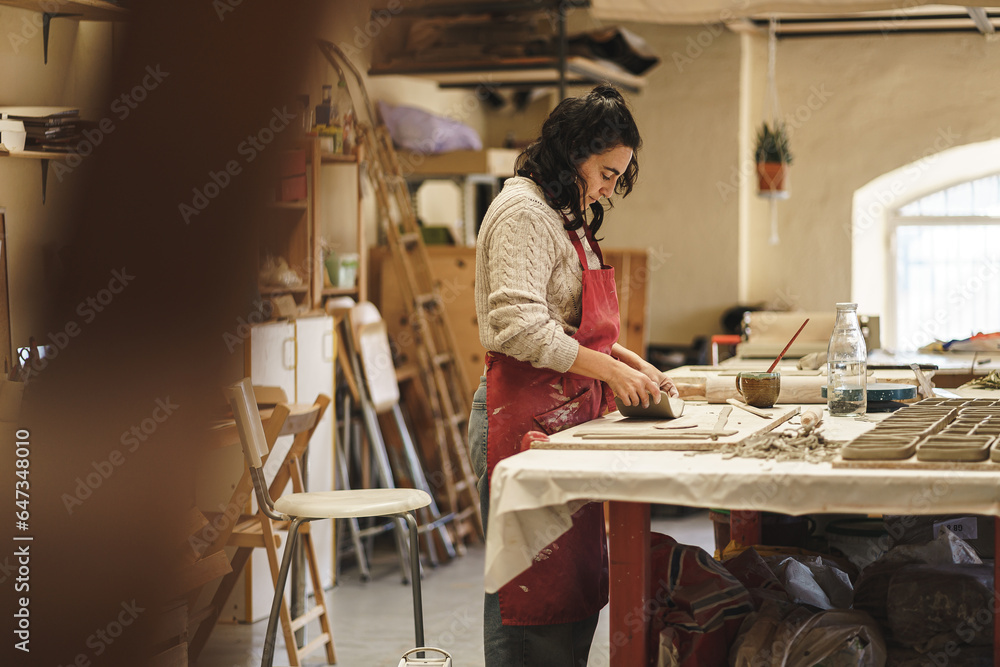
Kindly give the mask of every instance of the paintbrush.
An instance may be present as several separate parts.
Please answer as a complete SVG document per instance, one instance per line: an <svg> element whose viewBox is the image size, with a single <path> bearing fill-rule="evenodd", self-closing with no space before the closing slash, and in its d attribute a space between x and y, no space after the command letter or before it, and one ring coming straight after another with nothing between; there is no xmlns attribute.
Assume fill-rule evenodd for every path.
<svg viewBox="0 0 1000 667"><path fill-rule="evenodd" d="M809 319L807 318L782 350L766 372L769 373L773 372L777 365L783 357L797 337L808 323Z"/></svg>

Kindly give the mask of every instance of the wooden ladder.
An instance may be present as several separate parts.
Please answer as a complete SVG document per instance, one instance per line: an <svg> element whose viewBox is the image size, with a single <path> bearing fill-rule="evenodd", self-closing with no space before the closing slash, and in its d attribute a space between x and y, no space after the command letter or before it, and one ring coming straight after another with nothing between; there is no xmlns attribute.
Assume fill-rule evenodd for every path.
<svg viewBox="0 0 1000 667"><path fill-rule="evenodd" d="M351 71L361 92L370 123L357 125L357 136L366 156L366 172L375 192L382 224L399 279L417 354L419 377L427 396L441 462L441 476L449 511L455 518L450 524L455 534L455 546L461 551L467 537L474 541L484 536L476 476L469 457L467 432L472 392L459 365L456 341L447 317L446 306L430 268L430 263L405 180L387 128L379 123L359 72L338 46L320 39L320 48L333 67L343 76L338 59Z"/></svg>

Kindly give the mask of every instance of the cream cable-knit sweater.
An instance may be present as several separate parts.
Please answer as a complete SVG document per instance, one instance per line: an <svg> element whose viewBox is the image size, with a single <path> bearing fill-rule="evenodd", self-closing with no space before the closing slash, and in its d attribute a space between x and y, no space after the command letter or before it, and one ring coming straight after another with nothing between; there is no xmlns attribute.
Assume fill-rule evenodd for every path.
<svg viewBox="0 0 1000 667"><path fill-rule="evenodd" d="M475 297L481 344L487 349L563 373L569 370L576 358L580 344L570 337L578 330L581 318L582 266L560 214L546 203L540 187L528 178L516 177L506 181L502 190L487 211L477 239ZM582 228L576 231L581 238L590 269L600 268L600 262L585 239Z"/></svg>

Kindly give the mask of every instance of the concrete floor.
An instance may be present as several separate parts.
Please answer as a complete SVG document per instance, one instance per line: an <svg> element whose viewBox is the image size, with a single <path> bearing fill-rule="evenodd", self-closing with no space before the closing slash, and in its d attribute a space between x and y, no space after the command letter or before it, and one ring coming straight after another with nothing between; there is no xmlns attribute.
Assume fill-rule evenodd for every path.
<svg viewBox="0 0 1000 667"><path fill-rule="evenodd" d="M394 553L389 550L376 555L372 568L373 581L362 583L354 569L343 571L338 585L327 593L330 602L337 664L343 667L396 667L402 654L413 646L412 600L409 586L402 586ZM426 645L442 647L451 653L455 667L480 667L484 665L482 631L484 547L478 545L468 549L467 554L435 569L426 568L422 584ZM262 621L249 625L218 625L196 664L200 667L251 667L259 664L267 621ZM711 553L714 549L713 529L706 510L679 518L653 518L653 531L670 535L682 543L700 546ZM606 607L602 614L591 653L589 667L607 667L609 663L609 626ZM275 665L289 665L279 629ZM321 651L306 659L306 665L325 665ZM313 637L319 624L314 622L309 628Z"/></svg>

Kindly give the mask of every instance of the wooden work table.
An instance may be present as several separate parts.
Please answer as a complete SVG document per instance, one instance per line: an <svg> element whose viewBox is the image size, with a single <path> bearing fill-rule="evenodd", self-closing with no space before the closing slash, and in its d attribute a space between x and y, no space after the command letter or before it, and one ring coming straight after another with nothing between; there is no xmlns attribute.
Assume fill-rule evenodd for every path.
<svg viewBox="0 0 1000 667"><path fill-rule="evenodd" d="M770 511L787 514L880 512L905 515L959 513L1000 516L1000 464L984 464L982 471L866 470L837 468L829 463L781 462L737 458L725 459L715 452L633 451L584 445L574 432L596 427L594 421L550 436L549 444L564 444L567 449L532 449L498 463L493 475L485 580L487 591L494 591L529 566L534 555L571 525L571 514L586 501L609 500L611 579L610 626L611 666L632 667L647 665L648 614L642 612L652 593L649 556L651 503L732 509L734 534L744 516ZM847 440L875 426L871 421L826 417L825 428L829 439ZM684 415L702 410L716 410L720 407L688 402ZM602 425L612 429L620 414L606 416ZM1000 637L1000 615L994 615L996 637ZM995 661L1000 665L1000 650L995 649Z"/></svg>

